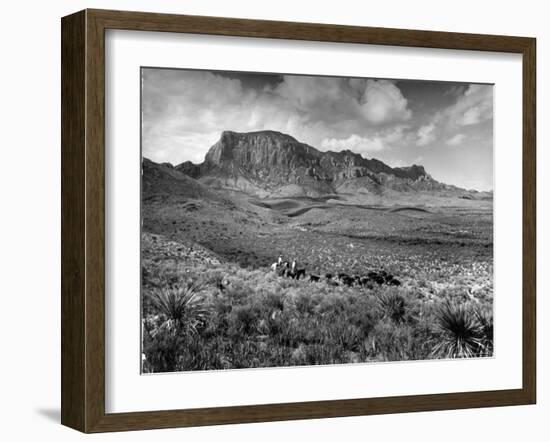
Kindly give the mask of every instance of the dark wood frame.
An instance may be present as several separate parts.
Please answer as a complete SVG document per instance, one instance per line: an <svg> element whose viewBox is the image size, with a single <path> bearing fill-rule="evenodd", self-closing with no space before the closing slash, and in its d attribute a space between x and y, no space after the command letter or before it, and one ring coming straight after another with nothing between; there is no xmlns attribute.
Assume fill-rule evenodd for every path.
<svg viewBox="0 0 550 442"><path fill-rule="evenodd" d="M96 432L316 418L528 404L536 402L536 98L536 40L532 38L302 23L99 10L85 10L62 18L62 307L62 397L61 420L63 424L84 432ZM105 414L105 303L104 298L105 202L105 130L104 37L106 29L118 29L318 41L519 53L523 56L523 381L521 389L276 404Z"/></svg>

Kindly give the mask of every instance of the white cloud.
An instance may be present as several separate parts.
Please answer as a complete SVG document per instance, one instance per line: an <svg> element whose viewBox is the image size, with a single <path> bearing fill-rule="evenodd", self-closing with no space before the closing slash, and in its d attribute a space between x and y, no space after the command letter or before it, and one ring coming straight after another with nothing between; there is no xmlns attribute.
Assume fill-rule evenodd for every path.
<svg viewBox="0 0 550 442"><path fill-rule="evenodd" d="M482 117L482 110L479 106L474 106L466 111L459 120L459 124L466 125L470 125L479 123L482 119L487 119Z"/></svg>
<svg viewBox="0 0 550 442"><path fill-rule="evenodd" d="M462 142L466 137L464 134L460 133L459 133L455 135L448 139L447 139L445 143L450 146L457 146L461 144Z"/></svg>
<svg viewBox="0 0 550 442"><path fill-rule="evenodd" d="M431 123L420 127L417 132L417 137L418 137L416 142L417 146L423 146L427 145L431 143L435 140L435 136L434 131L436 127L434 123Z"/></svg>
<svg viewBox="0 0 550 442"><path fill-rule="evenodd" d="M413 160L408 160L400 158L395 158L391 157L384 160L386 163L392 167L407 167L413 165L413 164L420 165L422 164L424 160L424 156L417 156L412 159Z"/></svg>
<svg viewBox="0 0 550 442"><path fill-rule="evenodd" d="M363 114L368 121L376 125L393 122L403 122L411 118L412 112L407 106L408 103L397 86L388 80L373 80L369 79L366 83L365 91L361 99L361 109Z"/></svg>
<svg viewBox="0 0 550 442"><path fill-rule="evenodd" d="M429 145L436 141L445 142L446 145L455 146L460 145L465 138L464 134L460 133L453 135L460 127L476 125L490 120L493 116L493 90L491 85L484 85L472 84L467 87L462 86L451 88L445 95L452 95L457 97L455 103L450 106L435 113L427 124L420 127L417 132L416 145L420 147Z"/></svg>
<svg viewBox="0 0 550 442"><path fill-rule="evenodd" d="M366 156L369 156L374 153L389 150L394 146L402 142L408 138L407 126L400 125L390 129L379 131L371 136L361 136L357 134L353 134L346 138L326 138L322 140L319 148L322 150L327 150L340 151L348 149Z"/></svg>
<svg viewBox="0 0 550 442"><path fill-rule="evenodd" d="M378 152L384 150L386 147L382 138L378 137L371 138L363 137L354 134L349 137L344 139L337 139L333 138L325 139L321 142L321 149L324 150L340 151L345 150L351 150L358 153L365 154L373 152Z"/></svg>
<svg viewBox="0 0 550 442"><path fill-rule="evenodd" d="M280 83L265 86L261 90L243 86L242 80L204 71L145 69L143 73L143 142L144 154L155 160L170 160L175 163L190 159L201 162L211 145L212 134L220 134L224 129L242 132L271 129L290 134L301 141L319 147L323 140L332 138L336 140L351 138L354 133L358 139L350 139L349 143L368 147L368 151L376 151L392 141L386 133L377 133L411 118L411 112L398 86L387 80L354 79L327 77L283 76ZM393 137L399 137L401 129L398 125Z"/></svg>
<svg viewBox="0 0 550 442"><path fill-rule="evenodd" d="M324 77L284 76L264 82L256 78L222 75L216 72L183 70L143 69L142 140L143 154L155 161L168 161L175 164L188 160L198 163L203 161L207 150L218 140L223 129L244 132L271 129L289 134L300 141L321 149L341 150L347 149L394 164L410 165L413 161L422 163L430 173L446 182L462 185L475 174L469 164L482 153L487 156L485 161L479 161L478 177L492 176L492 132L491 127L493 90L492 86L459 84L444 88L427 86L425 98L410 84L385 80ZM437 145L461 146L460 158L452 157L457 153L457 149L425 149ZM457 169L467 170L467 176L457 176ZM415 161L419 155L425 155L425 160Z"/></svg>
<svg viewBox="0 0 550 442"><path fill-rule="evenodd" d="M450 122L460 126L465 126L474 125L493 118L493 86L487 85L471 84L461 97L459 97L456 103L445 111L447 117L449 118Z"/></svg>

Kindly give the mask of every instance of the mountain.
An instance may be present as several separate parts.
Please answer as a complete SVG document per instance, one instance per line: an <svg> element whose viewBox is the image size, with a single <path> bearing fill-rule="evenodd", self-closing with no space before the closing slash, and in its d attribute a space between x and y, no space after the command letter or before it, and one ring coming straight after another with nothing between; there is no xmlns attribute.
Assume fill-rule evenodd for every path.
<svg viewBox="0 0 550 442"><path fill-rule="evenodd" d="M169 163L158 164L146 158L143 158L142 165L142 194L144 200L162 197L168 198L175 197L200 198L219 199L218 195L203 184L196 180L177 170Z"/></svg>
<svg viewBox="0 0 550 442"><path fill-rule="evenodd" d="M264 131L245 133L224 131L218 141L209 149L202 164L197 164L187 161L176 166L175 170L209 186L236 189L261 197L272 196L306 196L315 197L332 194L351 192L369 193L379 195L395 192L433 192L459 196L470 192L435 181L420 165L393 168L376 159L368 159L350 150L322 152L311 146L300 142L289 135L274 131Z"/></svg>

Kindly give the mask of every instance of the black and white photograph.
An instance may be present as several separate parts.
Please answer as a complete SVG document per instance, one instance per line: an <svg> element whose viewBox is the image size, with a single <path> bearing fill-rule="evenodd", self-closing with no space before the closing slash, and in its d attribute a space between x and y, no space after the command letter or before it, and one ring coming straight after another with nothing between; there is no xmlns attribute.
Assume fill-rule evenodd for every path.
<svg viewBox="0 0 550 442"><path fill-rule="evenodd" d="M141 374L155 373L432 360L493 357L493 85L425 80L344 77L141 67Z"/></svg>

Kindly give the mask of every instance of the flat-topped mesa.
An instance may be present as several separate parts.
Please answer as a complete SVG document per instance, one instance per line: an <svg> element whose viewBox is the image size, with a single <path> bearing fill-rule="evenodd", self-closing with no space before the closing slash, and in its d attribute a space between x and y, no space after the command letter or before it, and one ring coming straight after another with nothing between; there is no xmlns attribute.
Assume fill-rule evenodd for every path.
<svg viewBox="0 0 550 442"><path fill-rule="evenodd" d="M242 168L246 170L261 169L271 167L287 168L306 167L315 162L319 155L318 151L312 147L299 142L291 136L276 131L262 131L246 133L238 133L224 130L218 142L211 147L205 158L205 164L209 167L229 168L231 170Z"/></svg>
<svg viewBox="0 0 550 442"><path fill-rule="evenodd" d="M367 191L381 191L381 187L395 188L400 191L407 189L417 181L429 180L436 184L421 165L393 168L374 158L368 159L350 150L323 152L309 145L300 142L291 136L277 131L265 130L255 132L243 133L228 131L222 132L220 139L209 149L202 164L197 165L188 161L176 166L177 170L194 178L225 187L231 187L253 193L273 193L284 187L300 194L311 196L337 192L338 188L352 180L361 179L361 182L354 181L355 185L364 186Z"/></svg>

